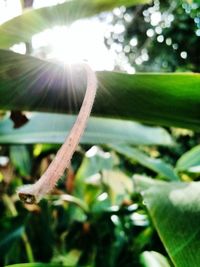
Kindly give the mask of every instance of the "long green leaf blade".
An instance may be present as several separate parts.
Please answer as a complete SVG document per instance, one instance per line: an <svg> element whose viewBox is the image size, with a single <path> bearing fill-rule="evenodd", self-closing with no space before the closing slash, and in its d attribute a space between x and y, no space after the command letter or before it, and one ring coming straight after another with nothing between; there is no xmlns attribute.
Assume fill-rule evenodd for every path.
<svg viewBox="0 0 200 267"><path fill-rule="evenodd" d="M170 180L179 180L178 176L177 176L172 167L172 166L166 163L162 160L160 159L152 158L141 151L139 149L124 145L113 144L112 146L111 144L111 148L115 150L119 153L125 156L134 161L136 161L140 163L142 165L169 179Z"/></svg>
<svg viewBox="0 0 200 267"><path fill-rule="evenodd" d="M173 142L169 134L163 129L159 127L154 127L144 126L134 122L123 120L97 118L91 117L88 124L86 131L80 143L91 144L126 143L138 145L144 144L149 145L153 144L160 145L172 145ZM57 143L62 144L76 119L76 116L69 115L55 114L33 113L29 122L22 127L14 130L12 121L8 118L6 118L0 122L0 143L18 144L47 143Z"/></svg>
<svg viewBox="0 0 200 267"><path fill-rule="evenodd" d="M140 74L130 75L122 73L110 72L97 72L99 87L93 110L93 115L131 119L158 125L175 126L200 130L200 89L200 75L191 73L175 74ZM9 110L35 110L39 111L72 113L77 112L83 98L84 92L84 73L79 71L74 82L73 86L70 86L71 77L70 72L61 66L34 58L17 54L10 51L0 50L0 109ZM74 94L75 89L76 95Z"/></svg>

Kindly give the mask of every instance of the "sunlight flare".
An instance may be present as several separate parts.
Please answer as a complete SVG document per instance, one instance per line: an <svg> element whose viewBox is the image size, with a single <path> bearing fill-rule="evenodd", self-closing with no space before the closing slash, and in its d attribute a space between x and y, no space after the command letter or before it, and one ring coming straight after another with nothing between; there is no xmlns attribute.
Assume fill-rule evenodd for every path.
<svg viewBox="0 0 200 267"><path fill-rule="evenodd" d="M57 26L51 29L49 29L36 35L32 39L33 49L37 51L42 47L48 47L49 52L47 56L49 60L56 60L64 63L69 64L85 61L85 60L91 65L93 69L98 70L104 70L102 69L112 70L114 67L114 56L106 47L104 43L104 34L106 25L98 21L99 20L95 18L91 20L81 20L74 23L70 27L64 26Z"/></svg>

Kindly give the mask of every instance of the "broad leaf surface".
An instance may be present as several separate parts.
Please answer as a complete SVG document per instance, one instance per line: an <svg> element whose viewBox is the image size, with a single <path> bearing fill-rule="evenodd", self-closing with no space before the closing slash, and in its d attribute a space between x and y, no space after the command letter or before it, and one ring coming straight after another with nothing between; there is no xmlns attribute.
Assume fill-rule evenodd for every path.
<svg viewBox="0 0 200 267"><path fill-rule="evenodd" d="M71 1L67 1L63 3L54 6L37 9L29 10L25 12L21 15L5 23L0 26L0 48L8 48L16 43L29 41L33 35L46 29L52 27L56 25L67 25L78 19L84 18L96 15L101 12L111 10L118 6L131 6L139 4L143 4L149 2L148 0L84 0L75 0Z"/></svg>
<svg viewBox="0 0 200 267"><path fill-rule="evenodd" d="M131 121L97 118L91 117L83 137L81 140L82 143L93 144L122 143L128 143L137 145L142 144L151 145L149 144L166 145L172 145L173 142L169 134L163 129L159 127L154 127L144 126ZM26 144L29 143L57 143L62 144L74 123L77 116L57 114L34 113L28 123L18 129L14 129L12 121L10 119L6 118L0 122L0 143Z"/></svg>
<svg viewBox="0 0 200 267"><path fill-rule="evenodd" d="M200 92L199 88L200 84L200 75L191 73L175 74L139 74L131 75L123 73L109 72L97 72L99 87L92 113L99 116L123 118L136 120L153 124L184 127L199 130L200 128ZM82 101L84 93L84 72L80 69L70 74L70 70L61 66L34 58L17 54L10 51L0 50L0 109L9 110L34 110L52 112L64 112L77 113ZM73 86L70 86L73 79Z"/></svg>
<svg viewBox="0 0 200 267"><path fill-rule="evenodd" d="M143 192L142 197L143 195L144 202L147 206L154 224L168 252L176 267L186 267L190 266L195 267L199 267L200 259L200 182L185 183L177 182L178 183L172 182L168 183L159 181L160 182L153 181L139 177L140 178L135 179L135 185L139 190Z"/></svg>

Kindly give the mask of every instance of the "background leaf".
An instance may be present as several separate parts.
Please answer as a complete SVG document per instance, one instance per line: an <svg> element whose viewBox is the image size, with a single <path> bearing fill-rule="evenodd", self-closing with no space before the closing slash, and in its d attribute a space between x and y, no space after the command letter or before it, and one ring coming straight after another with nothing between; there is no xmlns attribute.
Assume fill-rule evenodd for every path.
<svg viewBox="0 0 200 267"><path fill-rule="evenodd" d="M10 158L13 164L18 171L19 171L20 175L25 176L26 176L30 175L32 164L32 163L29 150L28 151L28 147L22 145L18 146L14 145L10 147Z"/></svg>
<svg viewBox="0 0 200 267"><path fill-rule="evenodd" d="M163 160L155 158L153 158L147 155L138 149L125 145L118 145L114 144L110 147L119 153L127 157L133 161L139 162L142 165L169 179L170 180L179 180L178 176L176 174L171 166L163 161Z"/></svg>
<svg viewBox="0 0 200 267"><path fill-rule="evenodd" d="M199 145L194 147L193 148L182 155L177 162L176 167L177 170L180 171L198 172L200 172L200 147Z"/></svg>
<svg viewBox="0 0 200 267"><path fill-rule="evenodd" d="M122 143L138 144L144 144L149 145L153 144L162 145L172 145L173 143L172 139L168 133L163 129L159 127L154 127L144 126L131 121L97 118L91 117L84 135L80 142L90 144ZM31 117L29 122L22 127L14 130L12 121L10 119L6 118L0 122L0 143L12 143L16 144L39 143L56 143L62 144L69 131L75 122L76 116L68 115L54 114L34 113Z"/></svg>
<svg viewBox="0 0 200 267"><path fill-rule="evenodd" d="M176 183L158 182L154 181L151 186L148 179L146 179L147 184L145 185L150 189L145 189L144 183L145 183L144 177L142 180L144 190L140 189L143 193L142 195L145 203L149 211L154 224L166 248L176 267L189 267L187 266L199 267L200 255L197 248L200 247L199 231L200 217L200 203L199 199L200 191L200 182L184 183ZM138 177L135 181L136 189L138 184L140 188L140 180Z"/></svg>

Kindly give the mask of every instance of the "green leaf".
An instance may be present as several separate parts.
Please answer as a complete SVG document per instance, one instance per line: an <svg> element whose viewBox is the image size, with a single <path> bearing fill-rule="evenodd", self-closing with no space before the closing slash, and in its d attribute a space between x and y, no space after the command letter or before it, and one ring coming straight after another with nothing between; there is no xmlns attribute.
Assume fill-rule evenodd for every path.
<svg viewBox="0 0 200 267"><path fill-rule="evenodd" d="M127 197L128 198L133 191L133 184L132 179L122 172L117 170L103 170L102 173L102 180L103 184L107 186L107 191L108 191L111 202L114 205L120 205L124 199L125 198Z"/></svg>
<svg viewBox="0 0 200 267"><path fill-rule="evenodd" d="M81 141L82 143L89 144L125 143L135 144L139 145L144 144L148 145L152 144L163 145L172 145L173 143L171 137L163 128L144 126L134 122L122 120L97 118L91 117L88 124L86 131ZM10 119L6 118L0 122L0 143L20 144L35 143L63 143L77 116L67 115L34 113L27 124L17 129L13 129L13 124Z"/></svg>
<svg viewBox="0 0 200 267"><path fill-rule="evenodd" d="M200 78L199 74L186 73L180 74L137 74L131 75L123 73L107 72L97 72L99 87L92 113L98 116L123 118L124 119L132 119L153 124L195 129L200 130L200 113L199 109L200 103L200 89L199 91ZM77 113L78 107L82 102L84 91L83 85L85 74L79 70L75 80L71 77L69 69L63 67L55 64L38 59L14 53L10 51L0 50L0 108L6 110L34 110L52 112ZM72 80L74 81L73 88L70 85ZM73 91L77 92L76 97ZM176 106L176 112L173 110Z"/></svg>
<svg viewBox="0 0 200 267"><path fill-rule="evenodd" d="M81 165L76 173L75 184L75 189L74 194L78 196L80 199L80 197L85 199L85 200L88 204L96 200L97 196L98 195L100 190L98 186L101 184L101 177L100 173L104 170L107 169L111 169L114 165L114 159L110 153L106 153L100 148L94 145L91 149L86 152L85 156L82 161Z"/></svg>
<svg viewBox="0 0 200 267"><path fill-rule="evenodd" d="M125 156L133 161L137 161L138 162L142 165L169 179L170 180L180 180L174 171L172 166L166 163L162 160L160 159L152 158L141 151L139 149L131 147L127 145L122 145L112 144L114 145L110 145L110 147L119 153Z"/></svg>
<svg viewBox="0 0 200 267"><path fill-rule="evenodd" d="M1 238L0 243L0 247L1 253L2 255L7 252L11 249L15 241L17 241L21 238L23 233L24 233L24 226L18 226L20 227L15 227L15 229L9 232L4 231L4 233L0 232L0 236Z"/></svg>
<svg viewBox="0 0 200 267"><path fill-rule="evenodd" d="M200 145L194 147L181 156L177 162L176 167L177 170L180 171L198 172L200 172Z"/></svg>
<svg viewBox="0 0 200 267"><path fill-rule="evenodd" d="M141 254L141 263L142 263L144 267L170 267L170 266L166 258L161 254L157 252L153 251L146 251Z"/></svg>
<svg viewBox="0 0 200 267"><path fill-rule="evenodd" d="M21 15L5 23L0 26L0 48L8 48L16 43L29 41L33 35L46 29L52 27L56 25L65 25L69 24L78 19L96 15L101 12L111 10L116 7L122 5L127 6L132 6L138 4L143 4L151 1L148 0L87 0L75 0L71 1L67 1L61 4L49 7L44 7L44 8L29 10L25 12Z"/></svg>
<svg viewBox="0 0 200 267"><path fill-rule="evenodd" d="M14 145L10 147L10 158L12 162L16 168L22 176L26 176L30 175L32 163L31 162L30 154L27 147L23 145L18 146Z"/></svg>
<svg viewBox="0 0 200 267"><path fill-rule="evenodd" d="M76 174L76 179L87 179L87 178L100 172L102 172L102 170L109 170L113 168L115 161L114 163L114 159L110 153L106 152L105 152L100 148L96 146L93 146L92 148L87 151L81 165L78 170Z"/></svg>
<svg viewBox="0 0 200 267"><path fill-rule="evenodd" d="M144 186L145 180L143 177L142 181L143 185L140 189L143 193L142 195L145 203L149 211L154 224L164 245L176 267L186 267L190 266L195 267L199 267L200 257L200 252L198 248L200 247L200 240L199 236L200 230L199 226L200 224L200 182L185 183L177 182L169 182L171 183L163 182L149 182L150 179L146 179L146 186ZM140 188L140 180L138 177L135 181L136 187Z"/></svg>
<svg viewBox="0 0 200 267"><path fill-rule="evenodd" d="M116 195L124 195L128 193L132 193L133 189L133 186L132 181L127 175L120 171L114 170L104 170L102 174L103 174L102 180Z"/></svg>
<svg viewBox="0 0 200 267"><path fill-rule="evenodd" d="M97 114L100 110L104 110L104 116L117 116L135 119L136 120L153 124L171 126L177 126L199 130L200 128L199 110L200 100L200 92L199 88L200 80L200 75L191 73L172 73L148 74L140 73L132 75L112 72L102 72L98 74L97 72L100 86L99 93L92 113ZM108 96L104 96L105 88L106 88ZM176 107L176 111L174 111L174 107Z"/></svg>
<svg viewBox="0 0 200 267"><path fill-rule="evenodd" d="M77 266L77 264L81 255L81 251L77 250L74 249L63 255L64 254L60 255L60 254L55 256L53 259L53 263L54 262L62 263L63 266Z"/></svg>

